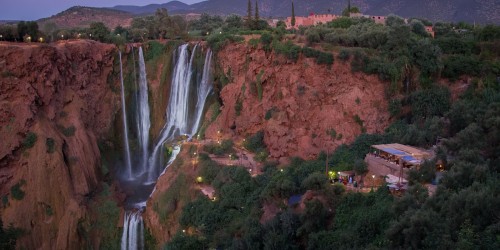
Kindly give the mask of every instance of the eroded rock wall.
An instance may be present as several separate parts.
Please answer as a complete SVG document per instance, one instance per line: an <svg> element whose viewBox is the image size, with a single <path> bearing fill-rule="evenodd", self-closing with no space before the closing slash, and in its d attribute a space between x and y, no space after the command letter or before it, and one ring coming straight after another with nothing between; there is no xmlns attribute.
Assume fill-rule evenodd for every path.
<svg viewBox="0 0 500 250"><path fill-rule="evenodd" d="M384 83L379 80L377 76L351 72L350 63L337 60L330 66L316 64L315 60L301 55L297 62L291 62L283 56L272 53L240 43L228 45L217 54L217 61L229 81L220 94L223 105L219 116L206 131L206 137L214 139L218 137L217 133L220 129L223 138L235 137L239 138L262 130L266 133L264 139L272 158L285 162L291 156L297 156L307 159L315 158L319 152L329 150L330 152L343 143L350 143L364 131L368 133L382 132L388 124L387 102L384 96ZM262 91L262 98L259 100L259 91ZM241 106L241 111L237 112L237 105ZM261 90L259 90L257 84L261 84Z"/></svg>
<svg viewBox="0 0 500 250"><path fill-rule="evenodd" d="M24 234L18 241L18 247L29 249L80 249L84 240L78 236L78 224L88 216L86 207L88 199L99 183L100 173L99 169L101 157L97 142L109 133L115 116L119 109L119 88L114 93L112 89L120 86L110 79L117 50L114 45L81 40L64 42L50 45L0 43L0 139L0 195L3 201L0 207L1 217L5 225L11 224L23 230ZM35 133L37 140L30 149L22 143L29 133ZM25 195L20 199L15 199L11 188L17 184Z"/></svg>

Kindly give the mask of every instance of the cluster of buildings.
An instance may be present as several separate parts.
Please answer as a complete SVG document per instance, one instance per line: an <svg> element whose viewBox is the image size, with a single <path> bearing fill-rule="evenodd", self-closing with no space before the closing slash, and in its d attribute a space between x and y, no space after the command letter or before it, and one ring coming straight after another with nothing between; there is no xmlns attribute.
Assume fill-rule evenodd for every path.
<svg viewBox="0 0 500 250"><path fill-rule="evenodd" d="M287 17L285 22L286 26L286 29L290 29L297 28L301 26L311 26L316 25L322 23L326 23L334 20L341 17L337 15L331 14L317 14L311 13L308 17L303 17L299 16L295 17L295 26L292 26L292 17ZM387 16L377 16L365 15L361 13L351 13L351 18L365 18L372 19L375 23L385 25ZM434 38L434 32L432 26L426 26L425 28L428 33Z"/></svg>

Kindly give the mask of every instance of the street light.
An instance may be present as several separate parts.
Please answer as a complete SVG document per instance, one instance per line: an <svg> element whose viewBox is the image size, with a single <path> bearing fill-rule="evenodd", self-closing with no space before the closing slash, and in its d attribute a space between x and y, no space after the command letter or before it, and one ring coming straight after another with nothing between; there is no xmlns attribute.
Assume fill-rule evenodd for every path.
<svg viewBox="0 0 500 250"><path fill-rule="evenodd" d="M372 191L374 187L374 183L375 175L372 175Z"/></svg>

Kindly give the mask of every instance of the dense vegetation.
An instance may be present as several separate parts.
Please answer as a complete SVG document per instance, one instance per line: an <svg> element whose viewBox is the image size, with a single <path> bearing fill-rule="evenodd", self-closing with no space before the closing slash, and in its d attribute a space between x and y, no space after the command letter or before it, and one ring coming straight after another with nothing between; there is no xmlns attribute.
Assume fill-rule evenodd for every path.
<svg viewBox="0 0 500 250"><path fill-rule="evenodd" d="M393 197L385 187L367 194L345 192L342 186L330 185L324 173L325 161L324 154L312 162L294 158L289 166L279 167L267 161L263 175L252 178L242 167L222 167L204 157L200 164L206 182L215 188L217 199L211 200L201 195L184 207L180 223L183 229L164 248L169 249L237 248L242 249L298 249L367 249L407 248L418 249L500 249L500 215L496 208L500 205L500 130L500 66L498 49L500 30L497 26L474 27L463 24L454 25L441 23L435 24L435 39L426 33L424 26L428 21L414 19L407 23L395 16L390 16L386 26L376 24L369 20L342 18L330 23L299 30L292 39L286 38L278 29L261 32L261 40L250 40L249 45L278 53L293 61L300 56L315 57L321 53L329 54L336 53L342 63L350 63L352 70L377 75L388 82L386 91L393 122L383 134L362 134L352 144L340 146L329 159L330 170L340 171L353 169L360 174L367 172L362 160L372 144L395 142L424 147L436 146L436 159L409 173L410 187L402 197ZM445 163L446 169L438 184L436 192L431 196L423 185L436 179L435 163L438 159ZM260 133L248 138L244 146L253 151L265 150ZM451 86L462 85L466 89L458 100L453 101L450 89L441 83L445 79L452 81ZM292 196L312 194L303 208L288 202ZM295 42L304 38L310 47L298 47ZM274 210L276 214L266 214Z"/></svg>

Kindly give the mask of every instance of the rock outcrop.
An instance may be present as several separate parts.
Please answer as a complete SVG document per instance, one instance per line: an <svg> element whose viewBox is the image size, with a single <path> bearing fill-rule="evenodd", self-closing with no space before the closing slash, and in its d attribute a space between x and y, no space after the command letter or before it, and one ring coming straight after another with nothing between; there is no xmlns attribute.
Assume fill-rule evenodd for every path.
<svg viewBox="0 0 500 250"><path fill-rule="evenodd" d="M250 47L245 44L230 44L218 53L217 61L229 82L220 92L222 103L221 113L206 131L206 137L215 139L219 130L224 138L234 137L239 138L262 130L266 133L264 140L270 152L270 157L286 162L289 156L297 156L307 159L315 158L322 150L330 152L343 143L350 143L364 131L371 133L382 132L388 124L387 102L384 96L384 83L380 81L376 75L368 75L361 73L353 73L349 64L336 60L332 66L318 65L313 59L300 56L297 62L290 62L281 55Z"/></svg>
<svg viewBox="0 0 500 250"><path fill-rule="evenodd" d="M112 75L116 46L81 40L64 42L51 45L19 44L0 43L0 139L0 194L3 202L0 207L1 217L5 226L10 224L25 231L18 241L18 247L29 249L80 249L84 240L78 235L80 223L88 216L86 204L99 182L101 157L98 146L98 141L106 136L111 129L114 117L119 110L119 92L111 91L120 85L112 81Z"/></svg>

